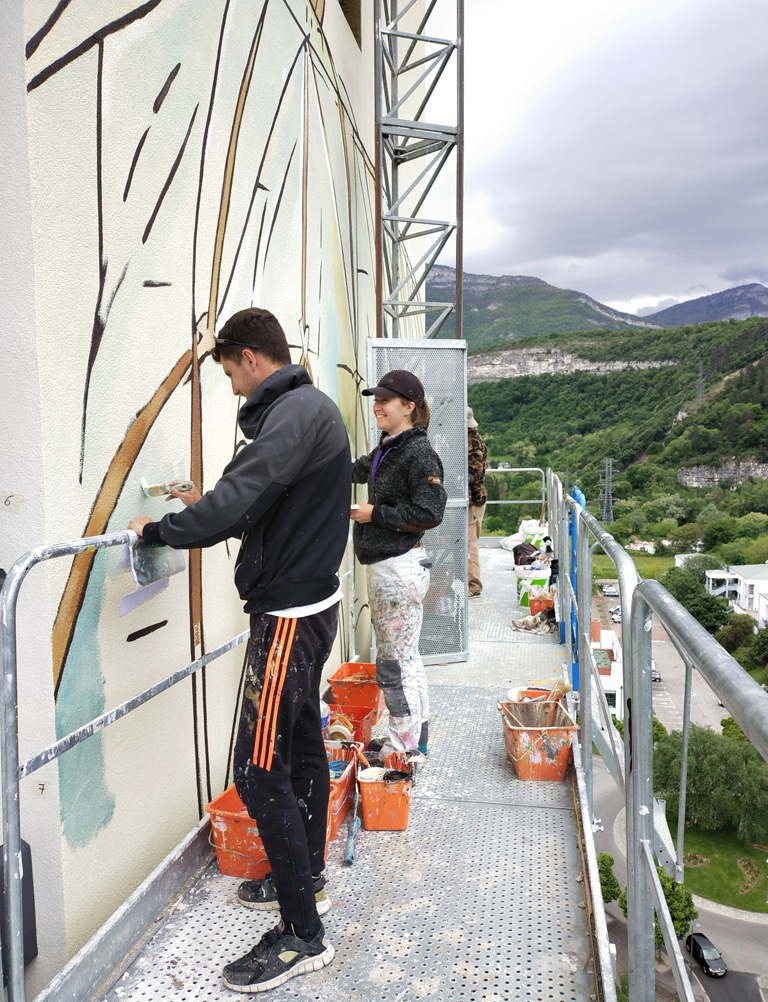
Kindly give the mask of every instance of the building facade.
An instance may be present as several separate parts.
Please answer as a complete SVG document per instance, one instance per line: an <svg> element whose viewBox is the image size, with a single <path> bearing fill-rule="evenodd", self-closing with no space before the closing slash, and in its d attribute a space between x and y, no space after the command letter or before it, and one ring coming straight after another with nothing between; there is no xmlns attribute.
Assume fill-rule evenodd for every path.
<svg viewBox="0 0 768 1002"><path fill-rule="evenodd" d="M230 314L248 305L267 307L282 321L296 362L338 403L357 453L367 448L367 419L358 390L365 381L365 340L375 333L375 270L373 11L365 4L335 0L216 0L191 6L178 0L70 4L47 0L13 0L4 6L0 65L4 110L4 227L8 251L2 292L5 321L0 392L5 411L1 491L13 501L1 509L0 565L6 568L34 546L120 530L138 513L158 518L169 509L162 497L145 497L140 483L191 478L205 491L240 446L236 399L209 353L215 333ZM30 992L36 992L198 821L209 799L228 785L230 741L244 659L241 648L43 769L22 786L22 835L32 848L41 956L29 968ZM20 716L23 758L36 752L248 627L231 579L236 549L222 545L189 556L186 568L155 595L127 611L122 600L136 588L116 549L55 561L35 570L25 585L19 608ZM345 660L355 643L350 631L353 596L347 593L333 664ZM357 628L368 629L362 600Z"/></svg>

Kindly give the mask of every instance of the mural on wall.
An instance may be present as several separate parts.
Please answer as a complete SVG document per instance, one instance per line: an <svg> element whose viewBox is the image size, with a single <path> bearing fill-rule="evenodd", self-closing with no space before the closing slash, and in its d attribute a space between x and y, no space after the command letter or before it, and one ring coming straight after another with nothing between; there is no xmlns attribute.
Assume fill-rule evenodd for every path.
<svg viewBox="0 0 768 1002"><path fill-rule="evenodd" d="M285 326L294 356L340 405L354 442L365 425L359 394L365 363L358 349L375 330L373 170L323 28L324 0L211 0L191 10L182 0L112 1L85 5L49 0L28 4L28 94L39 318L46 324L37 351L61 322L68 335L67 384L69 405L57 459L66 463L77 501L61 518L85 537L123 528L133 511L121 506L125 484L137 479L136 461L167 457L170 443L157 432L163 410L176 404L187 410L189 443L183 448L188 475L204 491L207 485L203 465L205 428L222 416L205 412L205 385L214 333L227 316L249 304L272 308ZM104 710L104 685L96 632L103 609L104 580L92 553L75 557L61 594L53 627L53 675L58 731L60 736ZM69 842L83 845L110 819L115 800L106 783L100 736L60 758L62 820ZM197 732L193 737L200 813L212 790L207 757L206 669L191 678ZM189 655L193 660L205 652L202 551L189 553ZM168 626L166 608L143 630L126 630L129 643ZM220 469L228 459L222 437Z"/></svg>

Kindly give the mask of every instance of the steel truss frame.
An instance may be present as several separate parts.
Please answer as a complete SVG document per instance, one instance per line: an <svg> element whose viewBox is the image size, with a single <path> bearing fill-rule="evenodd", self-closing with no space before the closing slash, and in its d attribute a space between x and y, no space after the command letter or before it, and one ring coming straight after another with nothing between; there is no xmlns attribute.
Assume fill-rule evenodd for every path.
<svg viewBox="0 0 768 1002"><path fill-rule="evenodd" d="M463 0L376 0L375 39L377 248L377 337L402 337L405 321L424 317L419 337L436 338L449 316L454 315L456 339L461 337L462 292L463 138ZM444 301L426 301L422 292L428 273L451 238L455 238L455 282L452 296ZM421 211L439 176L452 165L455 172L455 211L443 219L427 218ZM426 121L434 95L449 66L456 76L455 126ZM447 39L430 34L426 29L436 8L440 13L455 3L456 39ZM405 30L417 18L416 30ZM417 248L411 260L412 241Z"/></svg>

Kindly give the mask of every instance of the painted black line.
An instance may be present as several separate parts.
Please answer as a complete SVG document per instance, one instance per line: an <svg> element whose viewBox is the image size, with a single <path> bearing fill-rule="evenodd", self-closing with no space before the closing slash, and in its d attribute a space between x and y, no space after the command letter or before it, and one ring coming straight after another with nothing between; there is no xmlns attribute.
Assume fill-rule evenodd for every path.
<svg viewBox="0 0 768 1002"><path fill-rule="evenodd" d="M142 236L142 243L146 243L165 197L173 181L184 154L199 107L199 103L195 107L191 118L182 144L172 165L168 176L160 192L158 199Z"/></svg>
<svg viewBox="0 0 768 1002"><path fill-rule="evenodd" d="M288 69L283 87L277 102L269 132L265 139L262 155L256 175L256 180L251 195L249 204L242 227L242 234L246 231L250 223L250 219L264 166L269 150L273 134L276 130L280 111L293 77L293 73L297 63L304 50L304 42L297 50L291 65ZM256 250L255 261L258 261L260 250L260 237ZM237 264L237 256L234 256L232 264L232 272ZM231 274L227 284L228 287L231 281ZM253 271L255 276L256 266Z"/></svg>
<svg viewBox="0 0 768 1002"><path fill-rule="evenodd" d="M60 70L74 61L97 44L101 44L109 35L121 30L128 25L142 18L158 6L161 0L150 0L139 7L104 26L81 42L74 48L57 59L30 80L27 86L27 91L31 92Z"/></svg>
<svg viewBox="0 0 768 1002"><path fill-rule="evenodd" d="M263 206L258 235L256 243L256 251L254 257L254 263L252 280L251 299L251 306L254 306L253 295L256 284L256 279L258 267L259 255L259 249L261 245L267 206L266 199Z"/></svg>
<svg viewBox="0 0 768 1002"><path fill-rule="evenodd" d="M59 0L59 2L50 15L47 20L30 39L27 43L25 51L26 58L30 58L59 19L61 15L72 0Z"/></svg>
<svg viewBox="0 0 768 1002"><path fill-rule="evenodd" d="M104 320L101 314L107 267L107 263L104 254L103 207L102 167L102 142L103 65L104 49L103 42L99 42L98 49L96 100L96 184L99 280L86 373L83 396L81 428L80 459L78 477L81 484L83 478L87 416L87 409L92 371L104 333Z"/></svg>
<svg viewBox="0 0 768 1002"><path fill-rule="evenodd" d="M294 145L283 177L271 222L264 255L265 261L269 255L269 249L277 220L281 203L285 189L293 158L295 154L298 142L298 140Z"/></svg>
<svg viewBox="0 0 768 1002"><path fill-rule="evenodd" d="M160 109L180 69L180 62L170 71L169 75L157 96L153 104L153 111L156 115Z"/></svg>
<svg viewBox="0 0 768 1002"><path fill-rule="evenodd" d="M126 637L127 642L133 642L146 636L167 625L168 620L164 620L133 632Z"/></svg>
<svg viewBox="0 0 768 1002"><path fill-rule="evenodd" d="M143 281L143 286L149 288L167 287L172 285L172 282L168 281L154 280L148 280Z"/></svg>
<svg viewBox="0 0 768 1002"><path fill-rule="evenodd" d="M123 201L126 202L131 185L133 176L137 163L151 127L147 127L140 139L138 143L131 162L123 195Z"/></svg>
<svg viewBox="0 0 768 1002"><path fill-rule="evenodd" d="M231 0L227 0L222 17L207 113L201 145L198 185L192 241L191 286L193 291L192 306L192 328L195 332L200 318L196 314L196 305L194 297L196 286L197 248L199 223L205 165L205 155L213 109L222 54L224 34Z"/></svg>

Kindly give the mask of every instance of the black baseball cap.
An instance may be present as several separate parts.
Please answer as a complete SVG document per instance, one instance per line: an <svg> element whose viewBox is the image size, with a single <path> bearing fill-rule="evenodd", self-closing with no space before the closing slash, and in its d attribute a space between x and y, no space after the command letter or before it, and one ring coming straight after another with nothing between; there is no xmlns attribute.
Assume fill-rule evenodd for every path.
<svg viewBox="0 0 768 1002"><path fill-rule="evenodd" d="M406 370L393 370L383 375L376 386L362 390L362 395L371 395L387 399L399 396L420 406L424 404L425 394L424 387L418 378L412 373Z"/></svg>

